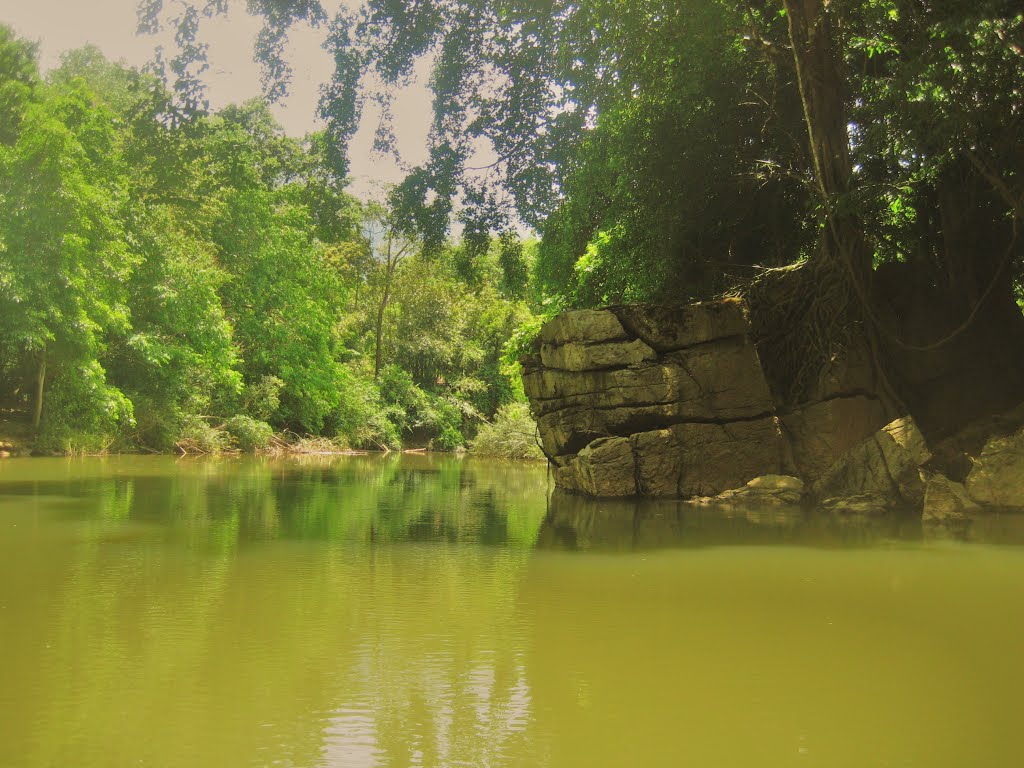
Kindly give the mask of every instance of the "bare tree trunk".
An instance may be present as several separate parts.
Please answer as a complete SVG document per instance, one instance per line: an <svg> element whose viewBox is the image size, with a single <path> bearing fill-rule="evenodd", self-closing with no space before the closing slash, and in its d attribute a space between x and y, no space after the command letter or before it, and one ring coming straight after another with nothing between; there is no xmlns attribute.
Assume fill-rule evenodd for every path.
<svg viewBox="0 0 1024 768"><path fill-rule="evenodd" d="M41 419L47 362L46 351L44 346L38 371L35 404L32 425L34 429L38 429Z"/></svg>
<svg viewBox="0 0 1024 768"><path fill-rule="evenodd" d="M375 381L378 377L382 366L382 348L383 326L385 312L389 301L391 284L393 272L393 268L389 260L386 268L384 289L381 301L378 307L376 322L375 337L375 364L374 375Z"/></svg>

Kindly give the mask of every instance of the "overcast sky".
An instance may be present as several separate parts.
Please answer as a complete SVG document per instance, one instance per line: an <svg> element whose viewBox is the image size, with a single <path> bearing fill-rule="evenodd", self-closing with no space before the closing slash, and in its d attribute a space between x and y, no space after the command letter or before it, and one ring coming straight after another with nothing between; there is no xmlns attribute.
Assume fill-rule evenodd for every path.
<svg viewBox="0 0 1024 768"><path fill-rule="evenodd" d="M99 47L109 59L121 60L139 68L152 58L156 44L173 47L172 39L136 35L136 0L0 0L0 22L11 26L21 36L40 43L40 62L44 71L58 64L62 52L91 43ZM252 43L261 21L246 14L242 0L233 0L228 17L207 20L203 39L209 43L208 97L213 109L251 98L260 94L259 69L252 59ZM326 30L297 26L290 36L288 58L295 71L288 98L271 109L288 134L299 137L317 127L316 108L320 84L330 77L332 63L329 54L320 47ZM394 109L399 148L406 162L417 163L424 157L424 142L430 118L430 99L422 83L405 90ZM362 196L370 192L372 181L395 182L402 174L391 158L371 157L370 152L374 122L369 115L350 149L354 182L352 191ZM325 5L338 5L337 0L329 0Z"/></svg>

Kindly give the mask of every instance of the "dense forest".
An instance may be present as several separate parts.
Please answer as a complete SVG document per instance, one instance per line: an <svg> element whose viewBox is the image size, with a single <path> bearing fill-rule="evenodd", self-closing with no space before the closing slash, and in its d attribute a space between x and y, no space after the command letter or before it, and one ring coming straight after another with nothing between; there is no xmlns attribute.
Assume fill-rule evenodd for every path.
<svg viewBox="0 0 1024 768"><path fill-rule="evenodd" d="M229 10L225 0L164 3L140 3L140 30L175 29L178 48L143 73L106 61L94 50L73 51L43 79L31 44L4 30L0 42L0 401L36 426L42 450L213 446L230 435L241 447L266 443L272 430L335 436L349 446L461 445L500 410L522 430L527 422L515 362L543 318L564 309L633 301L690 301L733 292L749 301L767 368L784 372L794 399L845 346L864 345L884 391L936 436L1019 401L1024 387L1024 239L1024 14L1013 0L768 0L743 4L701 1L370 0L330 16L317 0L251 0L246 7L266 20L254 53L264 67L265 99L285 96L291 72L283 52L293 23L325 25L336 69L320 100L325 129L300 141L284 137L261 101L209 112L203 95L204 21ZM434 95L428 159L378 201L358 201L346 192L349 144L371 103L380 115L375 147L394 152L393 99L424 66Z"/></svg>
<svg viewBox="0 0 1024 768"><path fill-rule="evenodd" d="M261 100L209 113L182 108L158 78L107 61L93 48L69 52L45 80L39 77L31 45L0 29L3 142L0 149L0 395L8 411L38 427L37 450L74 452L134 448L208 452L229 447L266 447L273 430L334 437L341 446L397 448L405 443L456 449L499 409L523 398L508 341L533 318L527 300L530 245L506 235L469 261L463 246L447 243L427 254L415 234L401 228L387 202L356 201L325 162L324 135L300 141L284 137Z"/></svg>

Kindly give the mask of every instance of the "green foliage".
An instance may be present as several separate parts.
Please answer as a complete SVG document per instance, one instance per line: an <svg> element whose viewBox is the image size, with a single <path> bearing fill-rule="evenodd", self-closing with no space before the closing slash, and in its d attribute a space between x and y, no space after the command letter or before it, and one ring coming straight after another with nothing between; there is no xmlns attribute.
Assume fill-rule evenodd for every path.
<svg viewBox="0 0 1024 768"><path fill-rule="evenodd" d="M280 406L280 396L281 390L284 386L284 381L275 376L264 376L256 382L246 387L244 394L244 404L245 410L253 414L257 419L270 420L277 414Z"/></svg>
<svg viewBox="0 0 1024 768"><path fill-rule="evenodd" d="M173 94L157 78L105 60L93 46L66 54L45 82L37 76L34 49L0 26L0 109L4 115L0 149L0 402L30 417L41 404L37 444L46 450L93 451L126 447L215 453L236 445L250 451L266 445L272 427L325 436L355 447L401 447L403 441L455 450L502 404L521 396L517 370L502 358L507 340L530 315L532 246L507 233L499 239L469 225L462 243L430 242L415 236L407 211L392 204L361 204L349 195L333 164L331 135L315 134L301 142L284 136L261 100L206 113L189 58L200 54L194 36L199 17L186 11L179 20L183 48L168 64L182 90Z"/></svg>
<svg viewBox="0 0 1024 768"><path fill-rule="evenodd" d="M463 410L455 399L426 391L419 387L408 372L395 365L389 365L382 370L378 382L384 413L400 435L405 434L432 438L437 447L443 450L452 450L462 445L464 440L461 430Z"/></svg>
<svg viewBox="0 0 1024 768"><path fill-rule="evenodd" d="M226 430L212 425L200 417L189 415L184 418L175 441L176 446L183 452L187 454L217 454L229 449L231 445L231 436Z"/></svg>
<svg viewBox="0 0 1024 768"><path fill-rule="evenodd" d="M543 454L538 445L536 424L526 403L516 402L502 406L498 411L493 421L483 425L471 443L470 449L474 454L514 459L544 459Z"/></svg>
<svg viewBox="0 0 1024 768"><path fill-rule="evenodd" d="M38 83L39 76L36 60L37 53L36 46L28 41L17 39L10 28L0 25L0 143L12 144L17 140L27 106Z"/></svg>
<svg viewBox="0 0 1024 768"><path fill-rule="evenodd" d="M102 453L113 446L118 437L134 424L133 405L118 389L108 384L106 373L96 360L76 365L70 370L64 370L55 376L48 393L48 406L44 412L35 449L45 452L80 453Z"/></svg>
<svg viewBox="0 0 1024 768"><path fill-rule="evenodd" d="M252 452L267 448L273 436L273 428L267 423L242 414L231 417L225 424L224 428L230 436L236 446L244 452Z"/></svg>
<svg viewBox="0 0 1024 768"><path fill-rule="evenodd" d="M529 267L523 242L513 232L504 232L499 239L499 254L498 259L502 275L501 287L504 294L514 299L521 299L525 297L529 281Z"/></svg>
<svg viewBox="0 0 1024 768"><path fill-rule="evenodd" d="M351 365L344 365L340 372L339 406L332 415L330 428L351 447L364 448L386 447L390 449L400 449L402 442L400 431L386 411L378 389L369 373Z"/></svg>
<svg viewBox="0 0 1024 768"><path fill-rule="evenodd" d="M439 0L414 4L366 0L343 7L332 23L328 41L337 69L323 96L325 154L340 173L347 169L347 150L368 101L383 107L376 147L394 149L391 103L418 65L429 62L435 103L428 159L410 172L390 197L402 222L421 237L425 252L435 255L455 217L463 227L465 246L452 257L459 279L474 286L483 280L477 257L486 247L488 233L507 231L515 215L543 235L534 268L535 286L570 307L636 300L684 300L725 291L767 268L797 262L815 254L824 215L840 213L858 218L876 263L909 262L954 303L969 304L998 273L1001 251L1018 279L1024 268L1014 230L1021 227L1024 171L1020 107L1024 15L1012 0L921 2L878 0L804 4L836 35L827 70L804 73L813 82L825 79L836 98L827 119L850 139L850 186L841 199L822 200L808 139L784 2L727 3L685 0L514 3L497 0ZM277 30L325 9L314 1L277 4L264 18ZM521 296L521 270L513 247L500 254L507 295ZM483 168L474 161L481 143L493 152L494 161ZM981 269L974 269L970 250L980 251ZM984 233L972 249L970 233Z"/></svg>

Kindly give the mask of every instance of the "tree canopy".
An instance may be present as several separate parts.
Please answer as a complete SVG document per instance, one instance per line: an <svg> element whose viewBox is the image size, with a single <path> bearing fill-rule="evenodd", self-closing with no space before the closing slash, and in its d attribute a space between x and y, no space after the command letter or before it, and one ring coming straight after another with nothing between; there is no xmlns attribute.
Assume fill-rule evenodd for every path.
<svg viewBox="0 0 1024 768"><path fill-rule="evenodd" d="M512 361L543 317L563 309L632 301L688 301L736 291L748 297L769 368L788 379L792 398L847 344L865 343L884 388L914 411L953 412L953 402L927 394L934 370L976 370L992 386L977 398L1003 402L1024 381L1022 296L1024 191L1024 14L1012 0L757 0L740 4L700 0L430 0L345 3L332 17L318 0L249 0L245 7L265 21L253 51L263 66L265 99L210 112L203 95L204 21L229 9L226 0L139 3L140 30L173 27L177 44L143 73L107 62L93 48L72 52L45 78L39 74L32 46L0 30L0 364L12 384L6 398L35 405L39 430L60 445L62 432L129 435L157 446L238 415L294 430L342 435L357 444L394 444L419 432L455 446L502 406L521 397ZM395 152L394 103L402 87L425 73L434 97L426 160L372 206L346 192L349 145L365 116L378 114L374 148ZM321 94L324 129L301 140L284 137L266 106L288 90L287 37L297 22L323 26L336 69ZM525 225L539 236L526 245L517 234Z"/></svg>
<svg viewBox="0 0 1024 768"><path fill-rule="evenodd" d="M338 171L347 170L345 151L369 103L381 110L376 146L393 150L392 107L396 91L426 66L434 99L427 163L412 169L394 197L426 242L438 242L456 217L469 233L506 230L517 217L543 234L539 273L547 290L574 304L713 292L758 267L789 263L813 250L823 205L804 119L829 120L849 146L848 183L842 203L871 225L867 250L874 260L904 259L919 246L920 224L931 216L924 200L946 176L972 176L992 191L995 219L1017 218L1021 196L1020 108L1022 24L1020 9L1010 0L848 0L834 3L773 1L738 4L699 1L435 0L405 3L368 0L333 17L327 44L337 66L320 105ZM794 16L833 31L806 83L820 81L831 115L808 114L799 89L799 63L788 23ZM281 40L297 20L326 21L326 10L316 2L249 3ZM268 73L283 70L260 48ZM218 3L206 3L202 13L219 11Z"/></svg>
<svg viewBox="0 0 1024 768"><path fill-rule="evenodd" d="M503 353L511 328L528 315L522 279L511 289L497 265L499 242L489 243L471 288L456 266L459 250L447 241L426 263L416 234L400 234L387 207L354 199L330 164L323 133L298 140L285 136L261 99L212 112L185 104L154 75L109 62L93 47L71 52L44 79L38 71L34 48L0 26L0 107L6 112L0 162L0 406L35 423L39 450L92 451L115 447L196 450L266 445L272 429L334 437L345 446L398 446L410 440L456 449L502 405L523 396ZM404 244L404 263L383 263L371 224L383 216Z"/></svg>

